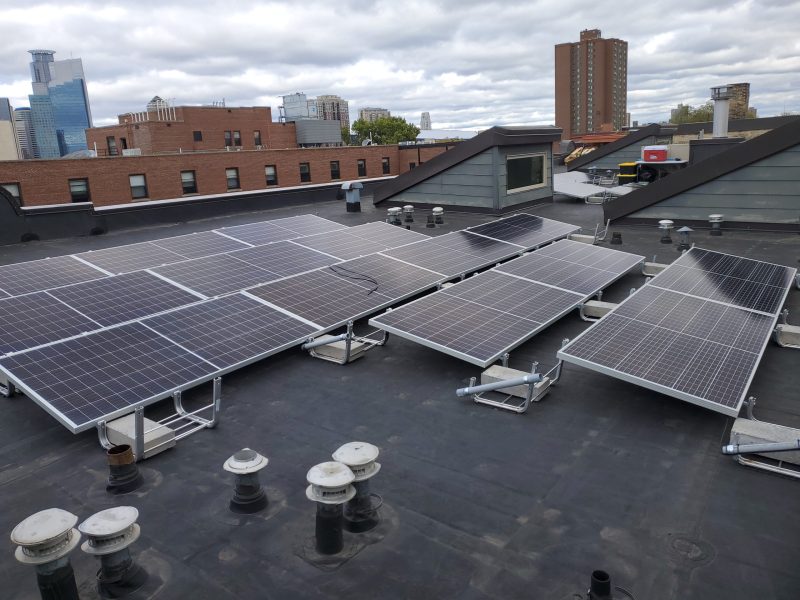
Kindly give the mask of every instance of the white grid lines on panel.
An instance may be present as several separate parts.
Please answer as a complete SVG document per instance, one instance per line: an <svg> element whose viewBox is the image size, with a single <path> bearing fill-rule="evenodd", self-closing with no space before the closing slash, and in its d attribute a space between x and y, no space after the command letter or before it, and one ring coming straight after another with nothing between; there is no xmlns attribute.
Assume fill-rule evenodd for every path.
<svg viewBox="0 0 800 600"><path fill-rule="evenodd" d="M281 276L289 276L312 270L335 263L338 259L288 241L284 241L229 253L229 256L274 273Z"/></svg>
<svg viewBox="0 0 800 600"><path fill-rule="evenodd" d="M210 256L245 248L249 245L226 236L219 235L213 231L205 231L197 233L155 240L151 242L160 247L183 256L188 259Z"/></svg>
<svg viewBox="0 0 800 600"><path fill-rule="evenodd" d="M209 297L221 295L241 290L277 279L279 275L227 255L218 255L193 260L153 269L153 272Z"/></svg>
<svg viewBox="0 0 800 600"><path fill-rule="evenodd" d="M11 296L15 296L81 282L103 278L109 276L103 272L69 256L58 257L0 266L0 287Z"/></svg>
<svg viewBox="0 0 800 600"><path fill-rule="evenodd" d="M77 257L115 274L125 273L186 260L184 256L160 247L150 241L122 246L112 247L105 249L86 252L77 255Z"/></svg>

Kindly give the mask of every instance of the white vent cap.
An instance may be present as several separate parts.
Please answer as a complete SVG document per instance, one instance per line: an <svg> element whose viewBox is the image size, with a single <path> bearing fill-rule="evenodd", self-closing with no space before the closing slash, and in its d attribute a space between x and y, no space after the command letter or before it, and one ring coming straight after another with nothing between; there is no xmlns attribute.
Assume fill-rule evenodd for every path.
<svg viewBox="0 0 800 600"><path fill-rule="evenodd" d="M13 530L10 537L12 542L18 545L14 555L21 563L36 565L52 562L69 554L78 544L80 540L80 533L74 527L78 520L77 516L64 510L56 508L51 508L33 514L18 524Z"/></svg>
<svg viewBox="0 0 800 600"><path fill-rule="evenodd" d="M254 450L248 448L244 448L227 459L223 466L224 470L236 474L243 475L257 472L266 467L268 463L268 459Z"/></svg>
<svg viewBox="0 0 800 600"><path fill-rule="evenodd" d="M432 214L435 215L443 215L444 213L444 209L441 207L433 207L432 210Z"/></svg>
<svg viewBox="0 0 800 600"><path fill-rule="evenodd" d="M375 462L379 454L379 448L367 442L351 442L343 445L334 452L332 456L333 459L346 465L350 468L355 477L355 481L364 481L374 476L379 472L381 465Z"/></svg>
<svg viewBox="0 0 800 600"><path fill-rule="evenodd" d="M136 522L138 518L138 511L135 507L127 506L121 506L104 510L96 513L80 524L78 528L88 539L82 544L81 549L88 554L97 555L105 555L117 552L133 544L140 537L140 528Z"/></svg>
<svg viewBox="0 0 800 600"><path fill-rule="evenodd" d="M341 504L350 500L355 496L355 488L351 485L355 478L353 473L348 466L340 462L330 461L313 466L307 473L307 480L310 485L307 487L306 494L309 500L326 504Z"/></svg>
<svg viewBox="0 0 800 600"><path fill-rule="evenodd" d="M674 221L666 219L662 220L661 219L658 223L660 229L668 230L673 228L674 226Z"/></svg>
<svg viewBox="0 0 800 600"><path fill-rule="evenodd" d="M710 223L722 223L724 219L724 215L722 214L713 214L709 215L708 219Z"/></svg>

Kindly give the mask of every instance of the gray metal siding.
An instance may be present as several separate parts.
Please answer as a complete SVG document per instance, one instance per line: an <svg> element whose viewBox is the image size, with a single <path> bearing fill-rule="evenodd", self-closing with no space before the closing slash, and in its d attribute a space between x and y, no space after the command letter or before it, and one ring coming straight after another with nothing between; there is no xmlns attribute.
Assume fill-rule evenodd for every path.
<svg viewBox="0 0 800 600"><path fill-rule="evenodd" d="M500 209L537 200L549 199L553 196L552 163L552 145L540 145L498 149L498 174L497 178L498 194ZM511 194L506 193L507 176L506 165L506 158L510 155L523 155L525 154L544 154L545 174L545 183L543 187Z"/></svg>
<svg viewBox="0 0 800 600"><path fill-rule="evenodd" d="M590 167L595 167L600 170L618 170L620 163L640 160L642 147L656 144L656 136L649 136L643 140L602 157L583 166L578 170L586 172Z"/></svg>
<svg viewBox="0 0 800 600"><path fill-rule="evenodd" d="M727 221L786 223L796 223L800 217L800 144L784 151L751 164L630 215L634 218L663 218L693 220L706 220L709 214L722 213Z"/></svg>

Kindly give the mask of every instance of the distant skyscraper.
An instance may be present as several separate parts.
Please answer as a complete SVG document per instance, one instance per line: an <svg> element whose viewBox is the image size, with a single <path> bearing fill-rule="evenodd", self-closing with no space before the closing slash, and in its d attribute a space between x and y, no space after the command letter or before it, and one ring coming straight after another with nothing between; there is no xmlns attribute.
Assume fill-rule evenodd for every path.
<svg viewBox="0 0 800 600"><path fill-rule="evenodd" d="M349 109L349 105L347 101L336 95L324 95L316 97L317 118L325 120L340 120L342 128L350 129Z"/></svg>
<svg viewBox="0 0 800 600"><path fill-rule="evenodd" d="M21 154L13 119L13 112L8 98L0 98L0 160L17 160L21 158Z"/></svg>
<svg viewBox="0 0 800 600"><path fill-rule="evenodd" d="M35 157L37 150L35 137L32 126L31 115L31 109L26 106L21 108L16 108L13 115L15 128L20 147L22 159L31 159Z"/></svg>
<svg viewBox="0 0 800 600"><path fill-rule="evenodd" d="M53 57L55 52L50 50L30 50L33 60L30 65L31 70L33 94L29 96L31 107L31 122L35 134L38 150L37 158L51 158L86 149L85 129L92 126L88 95L81 59L72 59L55 61Z"/></svg>
<svg viewBox="0 0 800 600"><path fill-rule="evenodd" d="M580 42L556 44L555 49L555 124L563 130L563 138L568 139L574 136L607 128L618 130L626 123L627 101L627 42L616 38L602 39L600 29L580 31Z"/></svg>
<svg viewBox="0 0 800 600"><path fill-rule="evenodd" d="M432 130L431 123L430 112L421 112L420 129L423 130Z"/></svg>
<svg viewBox="0 0 800 600"><path fill-rule="evenodd" d="M359 109L359 119L368 122L372 122L379 118L391 117L391 114L389 110L381 108L375 108L370 107L366 108Z"/></svg>

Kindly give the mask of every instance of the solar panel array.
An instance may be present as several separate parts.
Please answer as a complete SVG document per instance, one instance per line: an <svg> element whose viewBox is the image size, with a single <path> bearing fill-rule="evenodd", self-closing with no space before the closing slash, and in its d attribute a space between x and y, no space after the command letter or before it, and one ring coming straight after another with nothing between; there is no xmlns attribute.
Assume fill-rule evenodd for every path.
<svg viewBox="0 0 800 600"><path fill-rule="evenodd" d="M513 348L519 345L642 262L644 257L568 240L562 240L435 293L371 319L371 325L485 368Z"/></svg>
<svg viewBox="0 0 800 600"><path fill-rule="evenodd" d="M0 325L7 331L0 347L0 367L18 386L75 433L93 426L98 420L109 419L156 400L302 342L309 338L428 289L447 279L444 274L377 253L398 245L426 243L428 237L379 222L349 228L309 215L251 224L12 266L0 300ZM465 254L480 248L504 248L490 252L492 261L517 253L525 247L462 232L458 250ZM350 255L358 257L342 262L339 257ZM314 250L325 246L333 252Z"/></svg>
<svg viewBox="0 0 800 600"><path fill-rule="evenodd" d="M561 350L559 358L731 416L737 416L795 274L795 270L788 267L701 249L693 248L607 315Z"/></svg>

